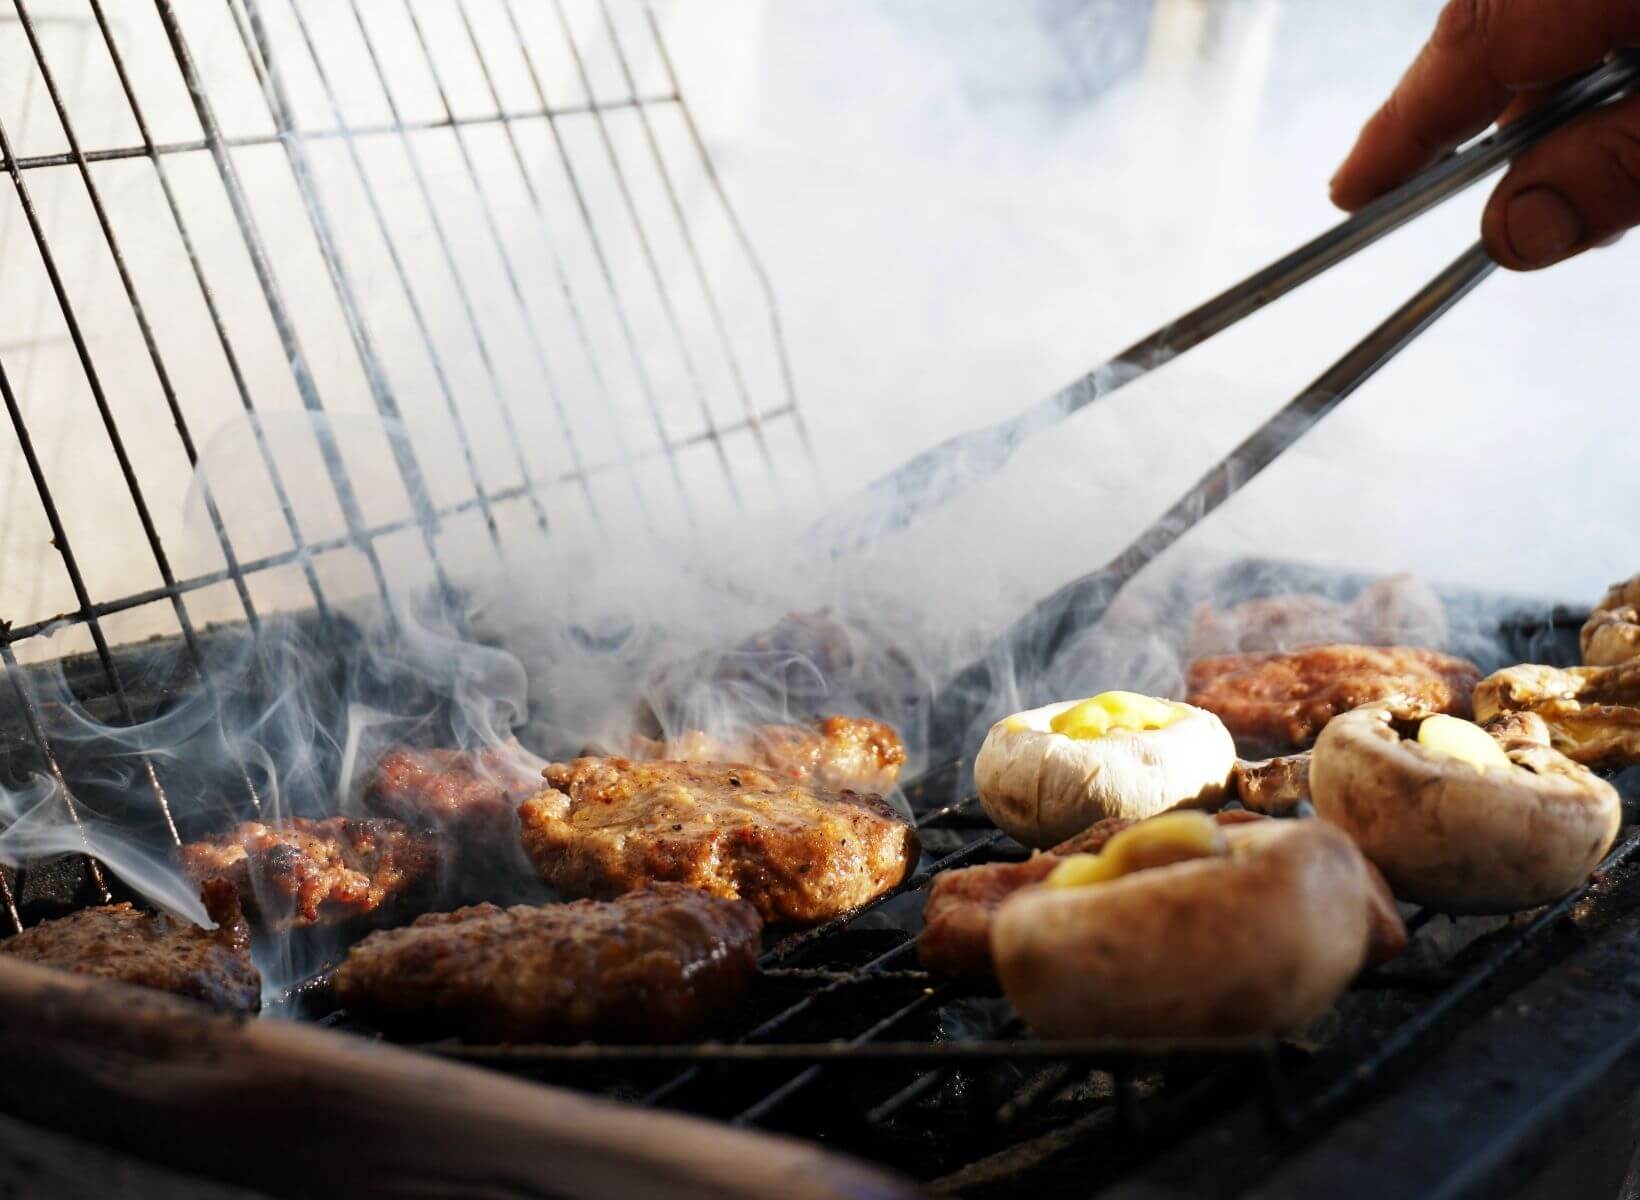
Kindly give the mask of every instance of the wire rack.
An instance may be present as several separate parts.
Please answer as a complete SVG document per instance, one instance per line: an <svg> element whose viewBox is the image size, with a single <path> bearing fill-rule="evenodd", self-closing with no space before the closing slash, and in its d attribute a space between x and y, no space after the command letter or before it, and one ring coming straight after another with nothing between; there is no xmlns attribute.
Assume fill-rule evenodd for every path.
<svg viewBox="0 0 1640 1200"><path fill-rule="evenodd" d="M423 585L446 590L551 536L683 537L716 513L813 500L818 482L769 283L708 155L651 11L623 0L248 0L12 3L0 12L0 165L11 185L0 209L0 393L15 438L0 441L0 658L30 743L63 781L23 664L89 653L117 724L136 719L119 646L155 636L175 638L200 687L213 688L201 646L206 626L233 621L257 634L270 613L297 610L330 627L339 604ZM161 773L144 760L145 785L176 838Z"/></svg>

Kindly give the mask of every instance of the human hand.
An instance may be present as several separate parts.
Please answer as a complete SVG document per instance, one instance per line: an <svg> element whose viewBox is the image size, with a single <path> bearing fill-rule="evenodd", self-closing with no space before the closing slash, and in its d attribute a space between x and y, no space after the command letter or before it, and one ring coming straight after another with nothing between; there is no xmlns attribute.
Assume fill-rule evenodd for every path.
<svg viewBox="0 0 1640 1200"><path fill-rule="evenodd" d="M1399 184L1495 121L1504 124L1522 114L1563 80L1599 64L1616 48L1640 44L1640 4L1632 0L1448 0L1432 35L1387 100L1365 124L1351 152L1330 183L1333 203L1350 212ZM1519 270L1540 269L1612 240L1640 221L1640 95L1632 95L1573 120L1519 156L1493 192L1482 217L1482 237L1491 256L1503 266Z"/></svg>

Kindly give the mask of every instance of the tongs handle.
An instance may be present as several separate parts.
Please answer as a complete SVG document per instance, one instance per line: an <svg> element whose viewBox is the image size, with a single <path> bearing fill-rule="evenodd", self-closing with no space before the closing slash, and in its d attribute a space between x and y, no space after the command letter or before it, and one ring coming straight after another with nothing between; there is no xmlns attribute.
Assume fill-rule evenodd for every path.
<svg viewBox="0 0 1640 1200"><path fill-rule="evenodd" d="M1602 66L1572 82L1511 124L1458 150L1293 251L1127 348L1102 370L1123 365L1103 387L1105 393L1217 334L1363 249L1496 170L1567 121L1614 98L1640 79L1640 54L1624 51ZM1069 412L1099 397L1090 389L1085 389Z"/></svg>

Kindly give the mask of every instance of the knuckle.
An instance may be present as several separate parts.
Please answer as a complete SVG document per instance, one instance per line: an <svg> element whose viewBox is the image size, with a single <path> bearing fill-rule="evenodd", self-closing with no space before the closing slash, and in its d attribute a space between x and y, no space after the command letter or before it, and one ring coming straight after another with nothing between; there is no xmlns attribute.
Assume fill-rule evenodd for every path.
<svg viewBox="0 0 1640 1200"><path fill-rule="evenodd" d="M1460 48L1478 43L1484 44L1495 25L1497 5L1494 0L1448 0L1438 18L1432 41L1441 48Z"/></svg>

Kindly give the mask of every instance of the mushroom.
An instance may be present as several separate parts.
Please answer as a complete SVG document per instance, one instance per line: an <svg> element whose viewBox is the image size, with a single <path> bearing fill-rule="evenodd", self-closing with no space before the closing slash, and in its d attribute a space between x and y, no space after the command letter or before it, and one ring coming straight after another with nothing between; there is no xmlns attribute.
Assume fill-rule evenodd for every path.
<svg viewBox="0 0 1640 1200"><path fill-rule="evenodd" d="M1583 664L1591 666L1614 666L1640 658L1640 573L1627 580L1612 586L1596 606L1579 633Z"/></svg>
<svg viewBox="0 0 1640 1200"><path fill-rule="evenodd" d="M1042 1037L1243 1036L1294 1029L1323 1014L1366 962L1373 927L1374 883L1369 865L1344 833L1322 822L1269 820L1216 829L1204 814L1181 812L1142 823L1121 834L1177 843L1174 862L1130 873L1069 858L1041 885L1022 890L1003 903L991 927L992 954L1005 995ZM1156 846L1141 854L1132 846L1122 857L1133 863L1170 857ZM1163 827L1189 819L1209 828ZM1099 860L1118 847L1114 838Z"/></svg>
<svg viewBox="0 0 1640 1200"><path fill-rule="evenodd" d="M1060 702L1006 718L992 726L974 764L975 784L986 812L996 824L1025 845L1051 847L1106 817L1141 819L1180 805L1213 807L1224 798L1236 760L1235 744L1219 717L1191 705L1124 692L1109 692L1081 701Z"/></svg>
<svg viewBox="0 0 1640 1200"><path fill-rule="evenodd" d="M1477 721L1489 722L1504 714L1533 711L1545 724L1553 747L1580 764L1618 767L1640 762L1640 658L1617 666L1559 668L1529 663L1503 669L1482 680L1473 691Z"/></svg>
<svg viewBox="0 0 1640 1200"><path fill-rule="evenodd" d="M1309 780L1317 815L1347 832L1384 876L1397 897L1447 912L1500 914L1541 905L1578 887L1611 846L1620 825L1620 797L1611 785L1556 750L1536 741L1530 730L1501 744L1475 725L1448 716L1401 708L1389 701L1342 714L1327 725L1314 749Z"/></svg>

